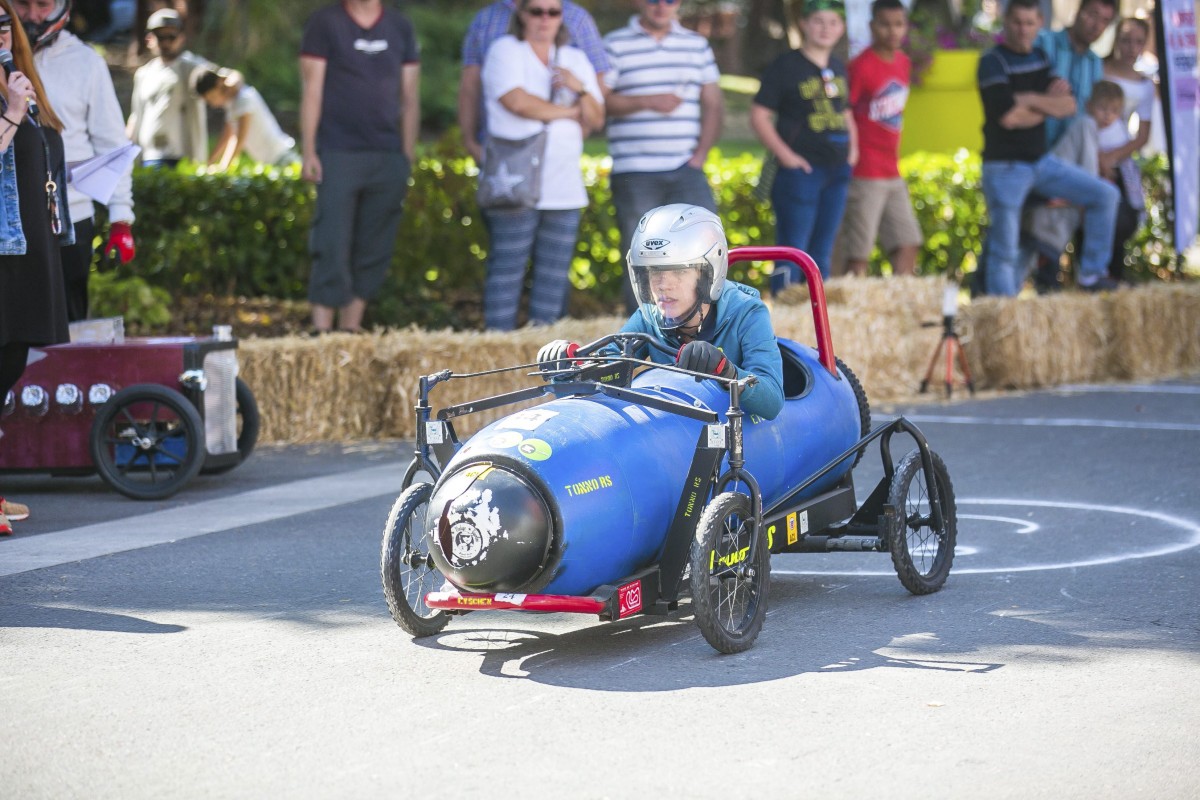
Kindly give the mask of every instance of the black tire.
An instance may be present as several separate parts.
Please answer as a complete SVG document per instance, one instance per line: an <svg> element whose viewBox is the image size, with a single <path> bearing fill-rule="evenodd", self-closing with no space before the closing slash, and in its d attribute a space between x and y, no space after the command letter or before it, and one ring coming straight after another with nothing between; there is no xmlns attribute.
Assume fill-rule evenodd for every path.
<svg viewBox="0 0 1200 800"><path fill-rule="evenodd" d="M835 358L836 366L845 377L851 388L856 400L860 416L860 438L864 438L871 432L871 412L868 398L860 382L850 368L839 358ZM861 460L866 450L865 446L859 450L851 467L856 467Z"/></svg>
<svg viewBox="0 0 1200 800"><path fill-rule="evenodd" d="M761 531L754 525L749 498L744 494L728 492L718 495L707 506L700 519L690 556L690 585L696 622L708 643L721 653L738 653L752 646L760 632L766 616L770 574L769 550Z"/></svg>
<svg viewBox="0 0 1200 800"><path fill-rule="evenodd" d="M427 532L422 531L426 507L432 493L432 485L427 483L416 483L403 491L393 505L383 532L381 555L381 575L385 598L393 618L400 627L413 636L419 638L436 634L444 628L449 620L449 614L425 606L424 598L427 592L440 589L444 583L444 578L433 565L429 553L430 541Z"/></svg>
<svg viewBox="0 0 1200 800"><path fill-rule="evenodd" d="M141 384L124 388L111 397L100 409L92 425L89 441L93 462L99 474L112 488L133 499L158 500L171 496L195 477L200 470L206 457L204 427L198 411L181 393L157 384Z"/></svg>
<svg viewBox="0 0 1200 800"><path fill-rule="evenodd" d="M256 400L248 385L238 377L235 384L236 412L239 426L237 441L238 461L213 468L202 468L201 473L207 475L222 474L231 470L245 461L254 450L260 432L260 415Z"/></svg>
<svg viewBox="0 0 1200 800"><path fill-rule="evenodd" d="M895 471L890 487L888 502L896 509L897 524L889 534L891 556L900 581L913 594L922 595L937 591L942 587L951 569L956 541L956 503L953 487L946 467L940 456L930 451L936 480L938 500L942 510L943 524L941 530L936 529L932 516L930 496L919 450L913 450L904 457Z"/></svg>

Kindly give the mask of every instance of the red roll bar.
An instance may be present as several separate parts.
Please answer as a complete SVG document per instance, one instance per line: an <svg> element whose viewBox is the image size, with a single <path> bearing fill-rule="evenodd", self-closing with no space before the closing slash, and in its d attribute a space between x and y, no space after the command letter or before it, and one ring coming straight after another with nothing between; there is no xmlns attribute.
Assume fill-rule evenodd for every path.
<svg viewBox="0 0 1200 800"><path fill-rule="evenodd" d="M820 361L832 375L837 376L835 357L829 325L826 302L820 270L810 255L796 248L780 246L751 246L734 248L729 251L729 263L744 261L788 261L794 263L802 270L808 283L818 352Z"/></svg>

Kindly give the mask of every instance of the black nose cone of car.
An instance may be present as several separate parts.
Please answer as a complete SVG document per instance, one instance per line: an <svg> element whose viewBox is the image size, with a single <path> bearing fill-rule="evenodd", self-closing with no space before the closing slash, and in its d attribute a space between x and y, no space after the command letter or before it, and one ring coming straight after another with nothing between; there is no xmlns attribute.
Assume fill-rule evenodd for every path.
<svg viewBox="0 0 1200 800"><path fill-rule="evenodd" d="M527 589L544 570L551 555L553 542L553 516L541 492L526 479L509 468L488 463L464 465L447 477L435 491L430 501L426 523L434 532L432 554L436 566L450 582L462 590L480 592L517 592Z"/></svg>

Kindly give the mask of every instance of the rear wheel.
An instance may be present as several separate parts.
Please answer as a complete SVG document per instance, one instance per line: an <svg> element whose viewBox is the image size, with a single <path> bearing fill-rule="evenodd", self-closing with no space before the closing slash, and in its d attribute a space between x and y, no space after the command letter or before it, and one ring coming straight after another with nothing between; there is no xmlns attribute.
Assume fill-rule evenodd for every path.
<svg viewBox="0 0 1200 800"><path fill-rule="evenodd" d="M730 492L718 495L709 503L700 519L690 558L690 585L696 622L708 643L723 654L740 652L752 646L760 631L766 616L769 581L769 551L759 526L755 525L749 498L743 494Z"/></svg>
<svg viewBox="0 0 1200 800"><path fill-rule="evenodd" d="M237 378L235 387L237 426L237 435L236 444L239 458L236 462L219 467L202 469L202 474L221 474L231 470L246 460L255 448L260 430L260 416L256 400L250 388L241 378Z"/></svg>
<svg viewBox="0 0 1200 800"><path fill-rule="evenodd" d="M846 379L852 390L856 401L860 416L860 438L864 438L871 432L871 415L869 402L864 389L854 373L840 358L835 358L836 365ZM856 454L852 469L860 462L866 450L865 446Z"/></svg>
<svg viewBox="0 0 1200 800"><path fill-rule="evenodd" d="M433 488L427 483L416 483L403 491L394 503L384 529L381 552L381 575L385 598L395 623L416 638L437 634L450 620L447 613L430 608L425 602L426 593L442 588L444 578L434 565L430 553L432 541L424 526L427 507Z"/></svg>
<svg viewBox="0 0 1200 800"><path fill-rule="evenodd" d="M913 450L903 458L896 470L891 483L888 502L896 509L896 524L889 537L892 559L900 581L911 593L920 595L935 592L942 587L951 569L956 541L956 501L948 472L940 456L930 450L936 483L937 501L942 511L942 523L940 527L934 522L932 511L932 496L922 464L920 450Z"/></svg>

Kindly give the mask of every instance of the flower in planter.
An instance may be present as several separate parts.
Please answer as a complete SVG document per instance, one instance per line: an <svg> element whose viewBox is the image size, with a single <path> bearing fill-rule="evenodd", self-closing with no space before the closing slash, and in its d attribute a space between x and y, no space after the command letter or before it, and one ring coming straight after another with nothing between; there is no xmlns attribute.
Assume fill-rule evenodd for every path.
<svg viewBox="0 0 1200 800"><path fill-rule="evenodd" d="M911 83L920 87L925 73L931 68L935 53L940 50L987 50L1001 40L1000 5L994 0L962 0L961 7L952 0L916 0L910 18L910 26L905 48L912 63Z"/></svg>

